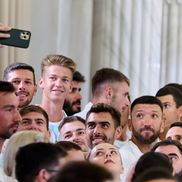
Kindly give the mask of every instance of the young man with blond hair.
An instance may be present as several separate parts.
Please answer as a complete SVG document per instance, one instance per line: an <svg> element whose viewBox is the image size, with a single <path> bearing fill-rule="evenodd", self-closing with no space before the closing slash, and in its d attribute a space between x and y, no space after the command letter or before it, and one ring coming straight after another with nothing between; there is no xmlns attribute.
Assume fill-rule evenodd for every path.
<svg viewBox="0 0 182 182"><path fill-rule="evenodd" d="M41 64L41 77L39 80L39 84L42 89L42 98L41 107L45 109L45 110L48 114L49 118L49 128L51 132L51 140L54 142L58 140L59 134L58 127L63 118L66 116L65 112L62 110L64 102L65 99L71 88L71 83L73 75L74 71L75 73L76 66L75 62L71 59L65 56L61 55L55 55L49 55L44 58Z"/></svg>

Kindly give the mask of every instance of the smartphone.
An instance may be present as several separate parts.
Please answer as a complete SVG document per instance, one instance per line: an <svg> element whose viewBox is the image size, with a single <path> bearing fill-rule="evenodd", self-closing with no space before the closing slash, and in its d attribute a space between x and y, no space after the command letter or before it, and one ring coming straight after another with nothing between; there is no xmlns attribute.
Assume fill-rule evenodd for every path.
<svg viewBox="0 0 182 182"><path fill-rule="evenodd" d="M6 32L0 31L2 33L6 33L10 34L10 37L8 38L0 38L0 44L4 45L17 47L24 48L28 48L30 41L31 36L31 32L26 30L18 29L16 29L12 28L11 30Z"/></svg>

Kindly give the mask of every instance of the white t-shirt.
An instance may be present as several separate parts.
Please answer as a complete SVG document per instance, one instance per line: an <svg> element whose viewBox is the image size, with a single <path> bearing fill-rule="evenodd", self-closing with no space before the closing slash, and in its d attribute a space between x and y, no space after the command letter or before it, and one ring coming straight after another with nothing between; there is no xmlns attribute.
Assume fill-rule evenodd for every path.
<svg viewBox="0 0 182 182"><path fill-rule="evenodd" d="M128 171L132 166L143 154L140 150L137 145L136 145L130 140L128 141L126 141L123 146L119 149L119 153L120 152L123 163L124 169L127 174Z"/></svg>
<svg viewBox="0 0 182 182"><path fill-rule="evenodd" d="M94 103L89 102L81 112L75 114L73 115L78 116L84 119L86 119L86 116L88 112L91 108L93 104Z"/></svg>
<svg viewBox="0 0 182 182"><path fill-rule="evenodd" d="M13 178L6 175L1 167L0 168L0 182L19 182L17 180Z"/></svg>
<svg viewBox="0 0 182 182"><path fill-rule="evenodd" d="M55 122L53 122L49 121L49 130L51 134L50 141L54 143L56 143L59 139L59 129L58 128L61 122L66 116L67 118L67 116L64 110L62 110L63 116L62 120L61 121Z"/></svg>

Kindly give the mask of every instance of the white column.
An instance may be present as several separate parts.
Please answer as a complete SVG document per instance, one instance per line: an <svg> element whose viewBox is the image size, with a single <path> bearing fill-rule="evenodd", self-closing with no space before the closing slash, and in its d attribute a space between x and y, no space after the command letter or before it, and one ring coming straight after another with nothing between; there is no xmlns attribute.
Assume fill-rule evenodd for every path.
<svg viewBox="0 0 182 182"><path fill-rule="evenodd" d="M178 20L179 24L178 25L178 41L177 56L177 72L176 70L177 78L177 82L182 84L182 70L181 72L182 66L182 0L177 0L177 4L179 9Z"/></svg>
<svg viewBox="0 0 182 182"><path fill-rule="evenodd" d="M138 1L133 1L132 7L133 5L132 12L133 10L132 17L132 23L131 42L131 48L130 46L131 52L130 51L131 56L130 58L131 60L130 70L131 88L131 97L134 98L139 96L140 95L139 90L140 80L141 82L140 76L141 68L142 70L140 59L141 61L141 36L142 14L142 0L136 0Z"/></svg>
<svg viewBox="0 0 182 182"><path fill-rule="evenodd" d="M150 21L151 25L150 26L150 48L150 56L148 61L149 65L149 70L148 74L149 78L148 83L146 83L148 86L148 93L155 95L158 89L159 89L160 81L160 70L161 62L160 64L161 52L161 41L162 37L161 32L162 32L161 28L162 20L162 4L163 0L153 0L151 4L151 12L152 10Z"/></svg>
<svg viewBox="0 0 182 182"><path fill-rule="evenodd" d="M130 70L131 58L130 60L131 53L130 49L131 45L131 34L132 30L131 26L132 22L132 1L130 0L123 0L122 3L121 14L120 12L121 19L120 30L120 34L121 36L119 41L120 41L119 45L120 51L119 63L119 67L124 74L129 77Z"/></svg>
<svg viewBox="0 0 182 182"><path fill-rule="evenodd" d="M166 59L167 63L166 68L166 82L175 82L176 78L177 53L178 35L178 9L177 5L175 1L172 1L172 2L168 4L169 11L168 18L168 27L167 25L168 31L168 35L167 40L168 38L168 44L166 53L167 53Z"/></svg>

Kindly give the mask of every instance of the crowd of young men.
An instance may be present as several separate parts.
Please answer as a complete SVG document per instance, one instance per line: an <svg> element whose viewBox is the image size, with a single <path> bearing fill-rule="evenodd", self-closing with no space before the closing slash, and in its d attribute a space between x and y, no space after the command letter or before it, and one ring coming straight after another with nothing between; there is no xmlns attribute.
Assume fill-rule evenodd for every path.
<svg viewBox="0 0 182 182"><path fill-rule="evenodd" d="M50 140L50 142L55 144L36 143L20 148L17 154L16 161L16 165L13 180L17 179L20 182L40 182L52 180L59 170L69 161L81 161L87 158L92 162L97 161L109 171L108 176L108 180L112 176L114 181L125 181L130 173L135 164L142 155L151 151L165 153L171 160L175 175L180 179L182 175L182 134L181 130L182 114L182 86L176 83L166 85L157 91L156 96L145 95L137 98L131 103L130 99L129 90L130 83L128 78L118 70L111 68L102 68L96 71L92 79L92 99L81 111L81 101L82 97L80 93L81 89L80 83L85 81L83 76L76 69L76 63L70 58L63 55L55 54L45 56L41 63L41 76L39 80L39 85L42 90L42 98L41 103L31 104L33 97L36 93L37 87L35 73L33 67L25 63L17 62L7 66L4 70L3 81L0 81L0 149L6 152L6 148L4 144L6 139L10 139L13 134L20 131L33 130L44 133ZM120 161L120 165L113 165L117 162ZM119 146L119 151L115 145ZM80 166L85 165L80 162Z"/></svg>

